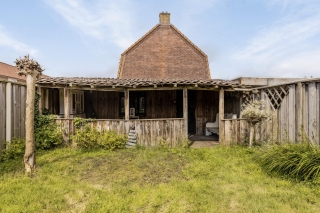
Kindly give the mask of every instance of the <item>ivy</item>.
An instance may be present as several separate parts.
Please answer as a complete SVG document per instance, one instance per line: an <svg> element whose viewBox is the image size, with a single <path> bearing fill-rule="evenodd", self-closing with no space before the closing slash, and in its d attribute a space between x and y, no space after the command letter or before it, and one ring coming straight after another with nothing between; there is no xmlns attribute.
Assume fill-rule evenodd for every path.
<svg viewBox="0 0 320 213"><path fill-rule="evenodd" d="M35 140L36 148L39 149L51 149L58 146L62 144L63 138L61 131L59 129L58 125L56 124L54 119L58 117L54 115L50 115L50 111L48 109L44 109L43 111L43 115L40 115L39 104L39 103L41 96L37 91L35 94L35 102L34 107L35 105L34 114L34 124Z"/></svg>

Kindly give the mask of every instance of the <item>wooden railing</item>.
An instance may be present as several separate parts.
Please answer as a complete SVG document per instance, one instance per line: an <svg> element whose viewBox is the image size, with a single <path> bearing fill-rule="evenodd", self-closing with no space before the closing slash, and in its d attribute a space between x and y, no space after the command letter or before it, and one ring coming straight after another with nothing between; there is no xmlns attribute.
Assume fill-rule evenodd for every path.
<svg viewBox="0 0 320 213"><path fill-rule="evenodd" d="M89 123L92 127L97 128L99 131L110 130L116 131L121 134L126 135L129 133L129 128L133 126L135 127L137 138L137 144L143 146L150 147L159 146L162 142L171 147L175 147L176 146L187 139L187 135L185 125L185 119L173 118L175 119L148 119L126 120L97 119L90 122ZM69 142L69 136L75 132L75 128L74 126L73 119L56 119L56 123L60 124L64 132L64 140Z"/></svg>

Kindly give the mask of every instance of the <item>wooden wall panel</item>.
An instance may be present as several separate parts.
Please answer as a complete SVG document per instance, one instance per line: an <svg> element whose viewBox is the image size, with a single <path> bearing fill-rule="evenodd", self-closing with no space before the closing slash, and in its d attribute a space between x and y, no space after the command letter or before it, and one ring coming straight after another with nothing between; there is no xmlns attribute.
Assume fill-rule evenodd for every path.
<svg viewBox="0 0 320 213"><path fill-rule="evenodd" d="M154 91L152 90L150 91L146 91L146 118L148 119L163 118L176 118L177 111L176 107L177 101L176 90L158 90Z"/></svg>
<svg viewBox="0 0 320 213"><path fill-rule="evenodd" d="M106 119L118 119L119 117L119 92L107 91L85 91L84 96L84 106L87 118Z"/></svg>

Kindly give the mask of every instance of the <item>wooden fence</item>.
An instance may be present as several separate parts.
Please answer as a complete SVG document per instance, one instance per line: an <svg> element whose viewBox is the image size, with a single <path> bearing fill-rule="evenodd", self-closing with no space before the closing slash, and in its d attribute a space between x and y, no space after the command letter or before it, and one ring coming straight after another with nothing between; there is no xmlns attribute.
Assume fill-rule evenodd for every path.
<svg viewBox="0 0 320 213"><path fill-rule="evenodd" d="M229 146L230 145L236 145L243 144L247 141L249 140L249 126L246 120L247 119L222 119L222 131L219 133L223 135L218 136L220 137L220 144Z"/></svg>
<svg viewBox="0 0 320 213"><path fill-rule="evenodd" d="M13 138L25 138L25 122L26 86L21 84L17 84L13 82L0 81L0 152L4 147L5 141L9 141Z"/></svg>
<svg viewBox="0 0 320 213"><path fill-rule="evenodd" d="M150 147L154 147L164 143L170 147L174 147L185 141L187 139L187 135L185 125L185 119L173 118L175 119L155 119L127 120L109 120L99 119L92 121L89 123L92 127L96 128L100 131L108 130L112 130L116 131L121 134L128 135L129 131L129 128L134 126L135 128L137 139L137 144L143 146ZM69 142L69 135L73 134L75 130L73 119L56 119L57 123L62 126L61 127L64 132L64 140Z"/></svg>
<svg viewBox="0 0 320 213"><path fill-rule="evenodd" d="M284 85L262 88L260 90L260 99L265 99L265 104L264 108L269 110L273 113L270 119L264 121L256 125L255 130L254 140L261 143L270 143L274 142L281 143L299 143L302 141L307 139L315 145L320 145L320 82L308 81L304 82L294 83L290 85ZM249 127L246 120L236 119L229 120L225 118L222 122L223 133L221 143L226 145L243 143L243 142L248 141L249 133Z"/></svg>

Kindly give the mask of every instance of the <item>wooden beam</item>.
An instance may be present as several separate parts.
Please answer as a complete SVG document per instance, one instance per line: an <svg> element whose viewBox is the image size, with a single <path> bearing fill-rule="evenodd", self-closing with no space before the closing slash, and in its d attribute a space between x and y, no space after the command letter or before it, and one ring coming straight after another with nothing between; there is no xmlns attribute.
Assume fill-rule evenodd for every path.
<svg viewBox="0 0 320 213"><path fill-rule="evenodd" d="M6 142L7 140L10 144L11 138L12 130L11 126L12 128L12 84L8 82L6 85Z"/></svg>
<svg viewBox="0 0 320 213"><path fill-rule="evenodd" d="M219 141L221 145L225 145L224 126L224 120L223 122L224 116L224 90L225 89L221 88L219 94Z"/></svg>
<svg viewBox="0 0 320 213"><path fill-rule="evenodd" d="M188 137L188 92L187 88L183 88L183 115L185 126L185 132Z"/></svg>
<svg viewBox="0 0 320 213"><path fill-rule="evenodd" d="M64 88L64 118L69 119L70 117L70 106L69 102L70 96L70 90L68 88Z"/></svg>
<svg viewBox="0 0 320 213"><path fill-rule="evenodd" d="M125 111L125 120L129 120L129 92L128 88L126 88L124 94Z"/></svg>

